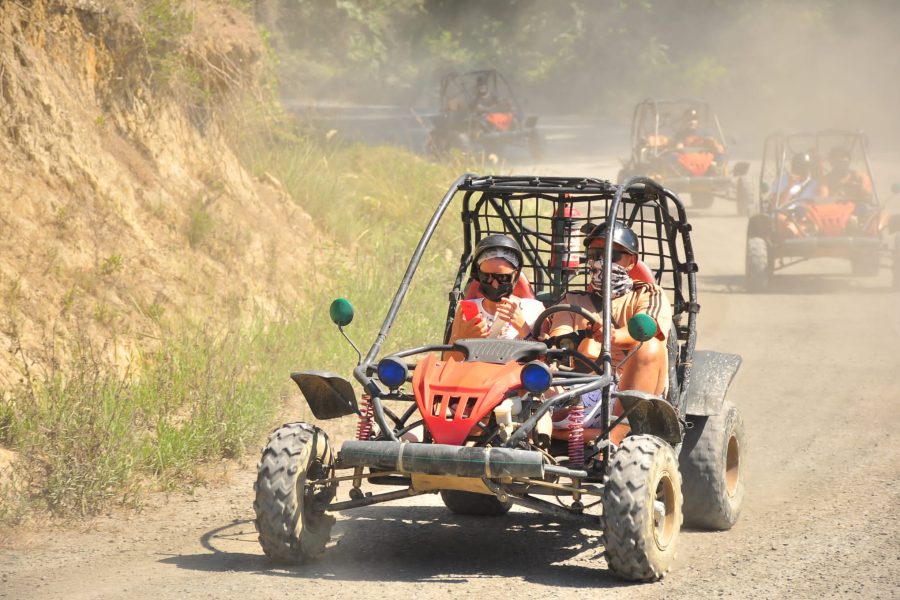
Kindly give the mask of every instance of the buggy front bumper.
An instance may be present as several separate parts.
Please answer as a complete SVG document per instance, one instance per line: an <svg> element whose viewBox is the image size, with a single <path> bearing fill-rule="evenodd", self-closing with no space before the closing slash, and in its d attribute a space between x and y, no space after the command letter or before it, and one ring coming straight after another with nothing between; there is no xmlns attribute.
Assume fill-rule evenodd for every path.
<svg viewBox="0 0 900 600"><path fill-rule="evenodd" d="M342 446L339 457L340 467L371 467L395 471L400 473L482 478L520 477L529 478L541 478L545 475L543 457L539 452L506 448L492 448L457 446L443 444L413 443L382 441L347 441Z"/></svg>

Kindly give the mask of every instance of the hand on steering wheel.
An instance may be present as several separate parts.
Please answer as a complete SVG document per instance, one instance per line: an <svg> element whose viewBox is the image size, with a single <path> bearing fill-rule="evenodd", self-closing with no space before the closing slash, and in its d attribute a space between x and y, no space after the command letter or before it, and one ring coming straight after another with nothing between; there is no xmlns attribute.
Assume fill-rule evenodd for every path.
<svg viewBox="0 0 900 600"><path fill-rule="evenodd" d="M535 320L532 331L539 336L544 322L550 315L560 312L568 312L576 314L586 319L591 327L583 330L576 330L560 336L548 337L542 340L549 347L555 347L570 352L572 356L579 355L578 348L582 341L594 337L594 327L598 325L602 328L602 322L597 320L595 316L580 306L560 304L549 308L542 312ZM600 374L601 369L594 363L591 368ZM589 357L583 357L581 361Z"/></svg>

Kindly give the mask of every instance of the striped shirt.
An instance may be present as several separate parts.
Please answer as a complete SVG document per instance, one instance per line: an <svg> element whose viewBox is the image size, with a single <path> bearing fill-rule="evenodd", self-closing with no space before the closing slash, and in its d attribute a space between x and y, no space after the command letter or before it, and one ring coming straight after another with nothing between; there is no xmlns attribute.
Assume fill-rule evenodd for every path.
<svg viewBox="0 0 900 600"><path fill-rule="evenodd" d="M664 290L658 285L636 280L631 291L611 301L611 317L613 326L618 328L627 326L628 320L637 313L644 313L653 318L657 326L657 338L665 342L672 325L672 308ZM588 321L575 313L562 312L551 315L549 331L556 336L568 334L572 331L591 328ZM570 304L582 307L601 321L599 310L602 304L599 298L596 298L596 308L589 292L568 292L558 304ZM624 351L619 348L612 348L613 365L618 364L624 357Z"/></svg>

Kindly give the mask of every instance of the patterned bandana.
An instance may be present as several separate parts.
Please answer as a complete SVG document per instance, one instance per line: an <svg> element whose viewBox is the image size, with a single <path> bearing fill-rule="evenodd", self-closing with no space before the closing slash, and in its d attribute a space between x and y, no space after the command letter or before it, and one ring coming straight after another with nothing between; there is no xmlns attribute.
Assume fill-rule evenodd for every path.
<svg viewBox="0 0 900 600"><path fill-rule="evenodd" d="M616 299L631 291L633 287L633 282L626 268L618 263L614 263L611 267L610 274L610 281L611 299ZM597 260L588 262L588 266L591 278L590 282L595 294L600 295L602 290L603 270L604 262L602 258Z"/></svg>

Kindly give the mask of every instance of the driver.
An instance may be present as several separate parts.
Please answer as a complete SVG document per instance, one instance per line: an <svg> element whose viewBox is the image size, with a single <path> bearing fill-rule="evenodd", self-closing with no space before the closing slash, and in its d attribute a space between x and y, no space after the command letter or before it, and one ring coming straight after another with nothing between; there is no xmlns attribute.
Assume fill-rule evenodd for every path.
<svg viewBox="0 0 900 600"><path fill-rule="evenodd" d="M488 79L488 75L482 74L477 77L474 97L472 105L473 112L480 114L489 114L497 112L506 112L510 110L511 102L506 98L501 96L491 89Z"/></svg>
<svg viewBox="0 0 900 600"><path fill-rule="evenodd" d="M819 183L815 175L815 162L811 153L807 152L799 152L792 157L790 165L790 172L783 174L777 183L775 190L778 208L794 202L812 200L828 195L827 187Z"/></svg>
<svg viewBox="0 0 900 600"><path fill-rule="evenodd" d="M618 387L622 389L638 390L657 395L663 394L668 384L668 360L666 342L672 323L671 305L663 289L656 284L632 279L631 272L637 265L639 248L637 235L622 223L615 221L613 232L614 243L610 273L611 305L611 357L619 379ZM561 299L561 304L571 304L584 308L599 321L590 329L586 320L575 313L563 312L550 316L549 337L563 336L581 330L590 330L590 335L579 343L578 350L595 361L600 356L603 331L601 294L607 227L606 221L594 227L585 238L590 281L586 292L569 292ZM645 313L655 320L657 328L657 336L641 345L629 335L627 321L637 313ZM601 432L597 427L602 420L599 411L600 391L581 396L585 411L585 440L595 437ZM554 437L564 439L568 436L567 409L554 413ZM620 424L610 432L610 441L617 446L628 432L628 425ZM613 401L611 413L614 417L622 415L623 408Z"/></svg>
<svg viewBox="0 0 900 600"><path fill-rule="evenodd" d="M484 238L476 245L473 255L471 278L479 282L478 289L482 297L463 301L475 303L479 312L474 318L466 319L463 313L463 302L458 304L449 339L450 345L457 339L490 337L505 339L522 339L529 335L536 319L544 309L543 304L536 300L512 295L523 265L523 253L517 242L506 235L494 234Z"/></svg>
<svg viewBox="0 0 900 600"><path fill-rule="evenodd" d="M724 146L706 131L702 131L699 126L699 115L697 109L688 109L683 118L684 127L675 134L673 138L673 143L676 150L682 150L686 147L701 147L710 149L715 155L714 161L720 162L724 154Z"/></svg>
<svg viewBox="0 0 900 600"><path fill-rule="evenodd" d="M861 172L851 168L851 154L849 149L844 146L835 146L830 150L828 155L830 170L824 177L824 182L830 195L840 198L859 200L869 200L872 196L872 184L868 177Z"/></svg>

